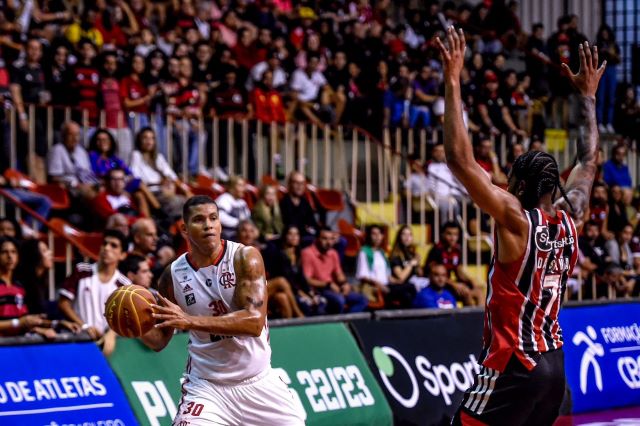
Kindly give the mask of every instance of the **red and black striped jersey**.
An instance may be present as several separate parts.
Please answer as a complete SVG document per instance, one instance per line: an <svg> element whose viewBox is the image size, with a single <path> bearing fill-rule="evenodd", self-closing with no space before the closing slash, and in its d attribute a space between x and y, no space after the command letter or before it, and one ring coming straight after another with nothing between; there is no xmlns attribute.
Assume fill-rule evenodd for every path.
<svg viewBox="0 0 640 426"><path fill-rule="evenodd" d="M563 344L562 331L558 322L558 316L566 287L566 283L577 261L578 255L578 237L573 219L565 212L558 209L553 217L538 208L523 212L527 219L529 228L527 246L521 258L511 263L502 263L496 260L495 254L490 267L486 309L484 323L484 345L480 360L485 367L499 371L503 371L514 353L522 364L530 370L534 368L542 353L560 348ZM499 249L496 237L496 251Z"/></svg>

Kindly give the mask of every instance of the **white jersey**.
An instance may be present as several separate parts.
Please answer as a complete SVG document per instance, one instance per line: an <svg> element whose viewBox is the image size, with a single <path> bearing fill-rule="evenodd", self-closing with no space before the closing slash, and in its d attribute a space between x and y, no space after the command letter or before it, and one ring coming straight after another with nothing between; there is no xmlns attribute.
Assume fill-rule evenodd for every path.
<svg viewBox="0 0 640 426"><path fill-rule="evenodd" d="M227 384L237 383L256 376L270 367L271 350L268 340L268 328L266 324L259 337L224 336L214 335L204 332L191 330L188 349L189 354L185 373L204 379ZM233 304L232 300L237 281L233 260L236 252L243 245L227 240L222 240L223 250L213 265L197 269L192 265L186 253L179 257L171 265L174 294L177 303L188 315L209 316L218 316L242 309Z"/></svg>

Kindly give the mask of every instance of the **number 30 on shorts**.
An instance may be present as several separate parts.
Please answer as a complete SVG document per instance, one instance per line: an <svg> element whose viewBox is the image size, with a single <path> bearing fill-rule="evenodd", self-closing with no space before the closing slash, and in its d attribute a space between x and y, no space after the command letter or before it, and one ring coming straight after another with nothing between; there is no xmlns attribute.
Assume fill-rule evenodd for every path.
<svg viewBox="0 0 640 426"><path fill-rule="evenodd" d="M197 404L192 401L187 404L186 408L182 413L183 415L187 415L198 416L200 415L203 409L203 404Z"/></svg>

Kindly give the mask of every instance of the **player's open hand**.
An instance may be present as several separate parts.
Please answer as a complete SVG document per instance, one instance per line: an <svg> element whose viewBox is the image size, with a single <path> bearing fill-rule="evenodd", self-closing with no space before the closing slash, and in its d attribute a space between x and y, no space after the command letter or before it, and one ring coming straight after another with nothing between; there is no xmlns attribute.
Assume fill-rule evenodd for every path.
<svg viewBox="0 0 640 426"><path fill-rule="evenodd" d="M606 67L606 60L598 67L599 60L597 47L595 45L592 50L587 41L579 45L580 68L577 74L573 74L567 64L562 63L562 71L569 77L573 84L583 96L595 97L598 87L599 81Z"/></svg>
<svg viewBox="0 0 640 426"><path fill-rule="evenodd" d="M466 47L466 43L463 30L459 29L457 32L452 25L448 28L446 37L448 46L444 45L440 38L436 38L436 42L441 53L443 64L445 83L459 83L461 71L464 65L464 59Z"/></svg>
<svg viewBox="0 0 640 426"><path fill-rule="evenodd" d="M160 321L154 326L158 328L170 327L182 330L186 330L190 329L192 324L191 317L181 309L178 305L173 303L158 293L158 296L162 304L163 305L152 305L154 312L153 317Z"/></svg>

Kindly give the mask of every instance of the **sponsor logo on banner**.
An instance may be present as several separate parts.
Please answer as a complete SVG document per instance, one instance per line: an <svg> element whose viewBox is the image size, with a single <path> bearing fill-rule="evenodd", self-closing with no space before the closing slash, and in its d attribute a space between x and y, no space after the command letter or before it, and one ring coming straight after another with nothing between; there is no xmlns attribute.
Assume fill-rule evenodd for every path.
<svg viewBox="0 0 640 426"><path fill-rule="evenodd" d="M564 330L565 342L565 366L567 374L567 380L572 391L574 411L578 412L640 404L640 322L640 304L634 303L568 308L561 312L561 324Z"/></svg>

